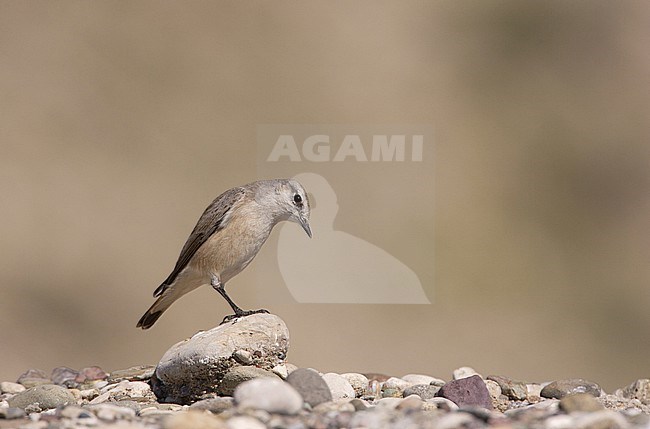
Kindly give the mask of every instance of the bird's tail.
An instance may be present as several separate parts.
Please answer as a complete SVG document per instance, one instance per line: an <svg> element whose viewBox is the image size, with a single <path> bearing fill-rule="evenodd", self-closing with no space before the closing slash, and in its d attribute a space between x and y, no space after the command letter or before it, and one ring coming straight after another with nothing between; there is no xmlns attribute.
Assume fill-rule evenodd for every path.
<svg viewBox="0 0 650 429"><path fill-rule="evenodd" d="M143 329L149 329L159 318L179 296L173 293L172 289L168 289L162 293L154 303L139 320L136 326Z"/></svg>

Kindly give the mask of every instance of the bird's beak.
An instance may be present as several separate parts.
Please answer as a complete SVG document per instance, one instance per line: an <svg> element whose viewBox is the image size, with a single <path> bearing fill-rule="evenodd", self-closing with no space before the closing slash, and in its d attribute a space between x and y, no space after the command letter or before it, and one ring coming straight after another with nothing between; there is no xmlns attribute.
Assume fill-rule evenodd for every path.
<svg viewBox="0 0 650 429"><path fill-rule="evenodd" d="M300 215L299 220L300 224L306 233L309 237L310 239L312 236L312 234L310 226L308 221L305 217L301 216Z"/></svg>

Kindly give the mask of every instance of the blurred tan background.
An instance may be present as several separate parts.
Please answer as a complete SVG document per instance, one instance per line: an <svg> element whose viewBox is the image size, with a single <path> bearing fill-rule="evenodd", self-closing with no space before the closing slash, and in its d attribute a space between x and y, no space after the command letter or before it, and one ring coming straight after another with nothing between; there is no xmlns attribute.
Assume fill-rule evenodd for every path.
<svg viewBox="0 0 650 429"><path fill-rule="evenodd" d="M497 373L533 382L579 376L600 382L608 391L650 374L650 126L650 6L645 2L521 2L517 1L369 2L318 2L2 1L0 5L0 380L15 380L25 369L99 365L108 371L157 361L169 345L218 322L230 309L209 287L184 297L148 332L137 331L134 324L152 301L151 292L169 273L184 241L205 206L222 190L257 179L256 126L269 123L432 124L435 128L435 168L420 181L427 190L435 179L435 198L422 198L418 186L399 190L403 198L435 209L435 220L419 219L374 240L364 217L399 217L402 208L385 207L380 213L365 213L364 197L340 196L338 227L391 250L417 273L430 273L420 277L434 304L421 306L299 304L289 299L274 303L272 310L285 319L293 336L289 361L325 371L372 371L400 375L418 372L449 379L452 369L468 364L485 374ZM270 294L287 294L277 281L258 294L260 271L269 264L256 264L229 284L230 295L244 308L260 308ZM339 177L335 189L356 178ZM270 246L259 256L268 262Z"/></svg>

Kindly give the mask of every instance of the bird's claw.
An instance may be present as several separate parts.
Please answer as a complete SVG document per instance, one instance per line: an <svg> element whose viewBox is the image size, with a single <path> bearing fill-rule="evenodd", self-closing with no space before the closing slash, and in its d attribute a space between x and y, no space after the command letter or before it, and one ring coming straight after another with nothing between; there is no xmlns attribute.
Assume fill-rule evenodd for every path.
<svg viewBox="0 0 650 429"><path fill-rule="evenodd" d="M254 314L258 314L263 313L267 314L271 313L268 310L264 309L261 309L257 310L243 310L234 314L225 316L223 320L220 324L224 324L242 317L245 317Z"/></svg>

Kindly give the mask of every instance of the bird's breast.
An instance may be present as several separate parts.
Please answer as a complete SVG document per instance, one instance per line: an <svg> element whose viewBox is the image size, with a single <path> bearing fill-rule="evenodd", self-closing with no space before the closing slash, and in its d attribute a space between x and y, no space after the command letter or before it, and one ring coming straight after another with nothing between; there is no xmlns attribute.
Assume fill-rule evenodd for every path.
<svg viewBox="0 0 650 429"><path fill-rule="evenodd" d="M227 225L213 234L197 251L193 260L195 267L209 275L214 274L218 275L222 283L225 283L244 269L253 259L269 236L273 225L263 219L240 212L231 217Z"/></svg>

